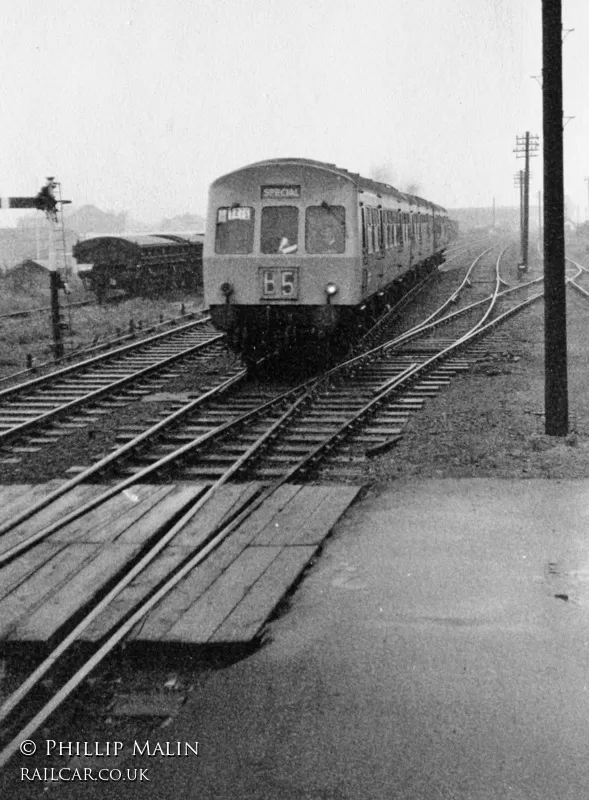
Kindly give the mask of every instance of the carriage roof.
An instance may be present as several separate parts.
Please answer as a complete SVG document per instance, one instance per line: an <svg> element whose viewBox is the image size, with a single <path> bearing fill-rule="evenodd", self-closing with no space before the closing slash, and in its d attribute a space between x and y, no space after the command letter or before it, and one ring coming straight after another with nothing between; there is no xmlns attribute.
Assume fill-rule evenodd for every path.
<svg viewBox="0 0 589 800"><path fill-rule="evenodd" d="M227 178L245 171L260 168L278 166L282 164L292 166L304 166L334 173L354 184L358 190L371 192L377 194L384 194L391 195L397 199L413 205L420 205L429 207L441 213L447 213L445 208L418 196L402 192L391 185L365 178L357 173L353 173L334 164L305 158L277 158L254 163L227 174L214 181L213 186L222 182Z"/></svg>
<svg viewBox="0 0 589 800"><path fill-rule="evenodd" d="M200 233L195 234L189 233L159 233L157 234L141 234L107 235L95 236L78 242L74 247L74 254L76 258L84 258L91 261L93 256L103 251L117 252L123 255L129 255L145 249L170 247L175 244L185 245L192 244L203 244L204 234Z"/></svg>

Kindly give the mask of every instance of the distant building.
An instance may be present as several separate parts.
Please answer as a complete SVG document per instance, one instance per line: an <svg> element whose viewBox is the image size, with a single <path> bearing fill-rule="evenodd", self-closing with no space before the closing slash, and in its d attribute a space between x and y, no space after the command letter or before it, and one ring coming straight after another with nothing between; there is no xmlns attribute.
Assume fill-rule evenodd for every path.
<svg viewBox="0 0 589 800"><path fill-rule="evenodd" d="M26 259L15 266L6 271L4 277L4 284L16 291L35 292L49 292L50 280L49 276L51 271L51 261L44 259Z"/></svg>
<svg viewBox="0 0 589 800"><path fill-rule="evenodd" d="M49 291L50 283L49 273L54 269L53 262L48 259L25 259L16 265L5 271L3 281L4 285L16 291L22 291L32 293ZM78 277L83 281L85 272L92 268L92 264L78 264L69 253L67 256L68 272L66 279L69 283L74 276Z"/></svg>
<svg viewBox="0 0 589 800"><path fill-rule="evenodd" d="M76 207L69 208L65 218L66 226L76 233L78 238L87 236L91 232L98 234L120 233L125 230L127 215L125 212L120 213L106 212L92 205L86 205L78 208Z"/></svg>
<svg viewBox="0 0 589 800"><path fill-rule="evenodd" d="M494 213L492 206L487 207L457 208L449 209L449 216L459 222L461 232L474 231L480 232L489 230L495 227L500 233L515 232L519 231L520 223L520 211L519 206L508 207L504 206L497 206ZM530 229L538 227L538 210L537 206L530 205L529 212Z"/></svg>

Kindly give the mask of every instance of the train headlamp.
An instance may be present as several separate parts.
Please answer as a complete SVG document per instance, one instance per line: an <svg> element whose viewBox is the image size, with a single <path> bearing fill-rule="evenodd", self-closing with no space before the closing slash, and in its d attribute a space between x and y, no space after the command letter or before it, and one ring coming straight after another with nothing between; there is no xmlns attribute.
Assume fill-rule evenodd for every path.
<svg viewBox="0 0 589 800"><path fill-rule="evenodd" d="M225 282L221 284L220 289L221 293L227 298L234 292L232 284L228 282Z"/></svg>
<svg viewBox="0 0 589 800"><path fill-rule="evenodd" d="M338 288L336 284L335 284L331 282L327 284L326 285L324 290L328 297L332 297L338 292Z"/></svg>

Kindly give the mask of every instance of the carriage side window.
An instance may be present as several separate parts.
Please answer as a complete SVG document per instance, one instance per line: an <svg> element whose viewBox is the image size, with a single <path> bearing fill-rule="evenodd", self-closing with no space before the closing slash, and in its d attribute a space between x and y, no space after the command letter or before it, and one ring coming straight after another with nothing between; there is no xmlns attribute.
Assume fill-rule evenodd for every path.
<svg viewBox="0 0 589 800"><path fill-rule="evenodd" d="M385 212L379 209L378 213L379 237L379 250L384 250L386 246L385 229Z"/></svg>
<svg viewBox="0 0 589 800"><path fill-rule="evenodd" d="M366 226L367 248L367 253L374 253L373 238L373 225L372 208L368 207L366 210Z"/></svg>
<svg viewBox="0 0 589 800"><path fill-rule="evenodd" d="M316 254L343 253L345 249L345 208L341 206L334 206L324 203L320 206L308 206L306 211L305 245L307 253Z"/></svg>
<svg viewBox="0 0 589 800"><path fill-rule="evenodd" d="M386 218L387 222L386 226L387 232L386 239L386 243L387 249L391 249L394 245L393 222L393 212L390 210L386 210Z"/></svg>
<svg viewBox="0 0 589 800"><path fill-rule="evenodd" d="M215 252L219 254L247 254L253 252L255 210L251 207L220 207L217 212L215 247Z"/></svg>
<svg viewBox="0 0 589 800"><path fill-rule="evenodd" d="M380 211L376 208L372 208L372 245L376 254L380 249Z"/></svg>
<svg viewBox="0 0 589 800"><path fill-rule="evenodd" d="M262 209L261 228L261 239L260 248L262 254L292 254L297 252L298 246L299 211L297 207L291 206L267 206Z"/></svg>
<svg viewBox="0 0 589 800"><path fill-rule="evenodd" d="M363 206L361 209L362 237L362 252L365 253L367 252L367 227L366 214L366 210Z"/></svg>

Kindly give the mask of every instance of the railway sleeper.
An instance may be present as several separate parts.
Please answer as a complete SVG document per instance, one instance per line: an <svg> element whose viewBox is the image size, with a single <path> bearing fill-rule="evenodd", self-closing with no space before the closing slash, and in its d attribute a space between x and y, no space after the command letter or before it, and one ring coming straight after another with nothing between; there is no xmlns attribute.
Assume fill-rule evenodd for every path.
<svg viewBox="0 0 589 800"><path fill-rule="evenodd" d="M47 399L52 401L59 405L80 399L85 396L86 393L76 392L51 392L40 392L39 394L43 395Z"/></svg>
<svg viewBox="0 0 589 800"><path fill-rule="evenodd" d="M294 454L290 456L286 455L276 454L274 455L269 455L264 457L264 465L283 464L295 465L300 459L295 456Z"/></svg>
<svg viewBox="0 0 589 800"><path fill-rule="evenodd" d="M48 400L31 400L25 403L27 404L22 403L14 404L10 410L13 411L17 411L21 409L31 408L36 409L51 409L56 405ZM0 417L5 413L5 409L0 409Z"/></svg>
<svg viewBox="0 0 589 800"><path fill-rule="evenodd" d="M323 441L327 437L332 435L339 429L339 425L299 425L289 428L289 436L299 434L303 436L319 435L319 441Z"/></svg>
<svg viewBox="0 0 589 800"><path fill-rule="evenodd" d="M64 422L56 423L56 426L60 429L66 429L66 431L76 430L88 427L88 425L98 420L90 418L82 422L74 422L68 421Z"/></svg>
<svg viewBox="0 0 589 800"><path fill-rule="evenodd" d="M278 468L273 469L270 467L264 467L253 470L251 475L261 480L272 480L283 477L285 470Z"/></svg>
<svg viewBox="0 0 589 800"><path fill-rule="evenodd" d="M342 423L346 421L350 418L350 414L343 413L338 415L338 414L315 413L311 412L305 415L305 419L318 423L320 422L328 424L335 423Z"/></svg>
<svg viewBox="0 0 589 800"><path fill-rule="evenodd" d="M166 438L171 441L184 443L192 441L212 431L217 425L209 425L203 424L203 427L194 427L189 430L184 428L181 431L168 433Z"/></svg>
<svg viewBox="0 0 589 800"><path fill-rule="evenodd" d="M38 446L22 446L11 446L10 450L14 453L29 454L33 454L38 453L42 448Z"/></svg>
<svg viewBox="0 0 589 800"><path fill-rule="evenodd" d="M196 467L184 465L181 469L181 475L184 480L215 480L221 477L224 471L224 468L218 468L211 466ZM141 469L132 467L127 471L130 476L136 474Z"/></svg>
<svg viewBox="0 0 589 800"><path fill-rule="evenodd" d="M328 398L314 402L314 408L332 408L346 410L355 410L360 402L362 402L359 397L357 401L353 401L350 399L342 399L335 397L331 399ZM367 394L363 401L366 402L371 396Z"/></svg>
<svg viewBox="0 0 589 800"><path fill-rule="evenodd" d="M24 408L23 410L11 411L3 411L0 414L0 418L9 422L13 424L20 421L24 422L35 418L39 415L36 412L32 411L27 412Z"/></svg>
<svg viewBox="0 0 589 800"><path fill-rule="evenodd" d="M324 441L325 437L323 433L312 433L306 432L303 434L295 434L294 436L291 428L288 433L288 439L289 443L296 445L297 442L306 443L311 442L315 442L319 443ZM239 436L243 441L252 443L258 439L259 437L253 434L248 434L244 433Z"/></svg>
<svg viewBox="0 0 589 800"><path fill-rule="evenodd" d="M113 378L107 378L101 379L100 377L92 376L81 376L73 380L68 381L60 384L60 387L67 388L74 388L78 386L94 386L98 388L108 385L113 382ZM116 381L121 377L117 376Z"/></svg>
<svg viewBox="0 0 589 800"><path fill-rule="evenodd" d="M372 424L361 428L360 435L369 435L388 438L388 437L398 435L403 432L404 427L388 427L385 425L378 425Z"/></svg>

